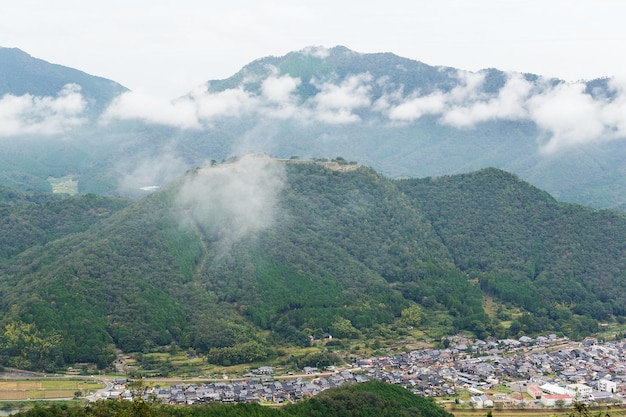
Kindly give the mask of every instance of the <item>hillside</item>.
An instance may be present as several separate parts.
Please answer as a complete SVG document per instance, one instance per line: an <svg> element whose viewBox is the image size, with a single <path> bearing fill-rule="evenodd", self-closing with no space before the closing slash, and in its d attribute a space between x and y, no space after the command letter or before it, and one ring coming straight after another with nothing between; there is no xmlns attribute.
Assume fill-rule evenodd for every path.
<svg viewBox="0 0 626 417"><path fill-rule="evenodd" d="M615 290L624 284L625 255L623 241L626 231L623 214L605 210L593 210L580 206L559 203L550 196L510 174L493 169L487 169L471 174L433 179L400 181L399 186L423 210L454 259L456 266L473 278L478 278L482 291L495 296L503 302L511 302L533 313L533 318L525 317L524 331L536 332L551 328L561 319L575 313L602 320L614 315L623 316L625 312L623 293Z"/></svg>
<svg viewBox="0 0 626 417"><path fill-rule="evenodd" d="M173 343L208 355L209 362L227 364L265 360L275 355L276 346L305 346L328 331L339 341L399 336L399 330L415 326L438 337L465 329L481 337L552 331L576 337L595 331L598 321L626 316L622 291L626 234L626 218L618 213L564 204L506 172L490 169L463 175L421 180L391 180L368 168L350 165L342 158L333 163L248 157L192 171L164 188L134 203L89 195L41 202L16 197L16 204L5 203L1 233L12 238L1 242L0 284L4 355L10 365L51 369L66 363L90 361L106 367L118 347L126 352L147 351ZM497 317L489 317L482 307L483 294L490 295L500 306ZM525 312L512 318L511 308Z"/></svg>
<svg viewBox="0 0 626 417"><path fill-rule="evenodd" d="M106 105L117 95L128 90L114 81L90 75L78 70L49 62L36 58L17 48L0 48L0 96L7 94L18 96L28 95L37 96L56 96L68 84L76 84L81 87L81 91L96 113L103 111Z"/></svg>

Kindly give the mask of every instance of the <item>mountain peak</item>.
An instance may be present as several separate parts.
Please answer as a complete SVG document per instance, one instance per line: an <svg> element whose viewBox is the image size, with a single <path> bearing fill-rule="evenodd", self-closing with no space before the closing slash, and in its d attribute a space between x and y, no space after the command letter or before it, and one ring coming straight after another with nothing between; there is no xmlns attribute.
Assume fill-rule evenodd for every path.
<svg viewBox="0 0 626 417"><path fill-rule="evenodd" d="M98 107L102 107L109 103L112 98L128 89L111 80L91 75L79 70L49 62L32 56L19 48L7 47L0 47L0 96L7 94L18 96L29 94L35 96L55 96L68 84L75 84L80 85L83 96Z"/></svg>

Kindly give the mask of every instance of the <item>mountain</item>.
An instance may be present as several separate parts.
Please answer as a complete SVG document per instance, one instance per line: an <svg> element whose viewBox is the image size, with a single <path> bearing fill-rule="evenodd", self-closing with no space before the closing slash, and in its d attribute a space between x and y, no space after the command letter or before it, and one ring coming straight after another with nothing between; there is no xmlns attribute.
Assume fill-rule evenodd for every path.
<svg viewBox="0 0 626 417"><path fill-rule="evenodd" d="M25 190L52 191L49 179L71 177L78 185L78 192L140 197L146 194L142 187L165 184L183 173L212 160L219 161L251 152L264 152L279 157L341 157L367 165L392 178L422 177L464 173L492 166L513 173L561 200L599 208L623 208L626 201L626 181L622 171L625 150L620 139L625 136L619 117L623 90L615 80L605 79L570 82L529 74L507 73L491 68L475 72L431 65L387 53L361 54L344 47L325 48L311 47L279 57L265 57L252 62L225 80L211 80L183 97L167 102L132 93L115 82L33 58L18 49L0 48L0 93L29 99L20 102L0 130L0 184Z"/></svg>
<svg viewBox="0 0 626 417"><path fill-rule="evenodd" d="M0 48L0 97L9 94L16 96L30 95L41 97L55 97L67 84L74 84L79 85L83 96L96 114L102 112L115 96L129 90L115 82L104 78L93 76L75 69L47 62L33 57L18 48Z"/></svg>
<svg viewBox="0 0 626 417"><path fill-rule="evenodd" d="M138 136L151 136L148 128L130 123L113 126L101 126L98 119L115 97L129 90L112 80L91 75L75 69L47 62L33 57L20 49L0 47L0 100L2 104L0 134L0 185L27 191L52 192L52 187L48 179L70 177L80 182L78 187L81 192L94 192L102 194L112 194L117 188L116 182L121 176L117 165ZM143 132L136 134L138 127ZM135 151L133 157L138 157Z"/></svg>
<svg viewBox="0 0 626 417"><path fill-rule="evenodd" d="M551 331L577 338L597 330L597 322L626 316L621 288L624 284L626 218L621 213L562 203L511 174L495 169L434 179L392 180L368 168L344 161L277 160L257 155L193 170L171 184L135 202L90 195L40 201L19 193L15 204L4 202L0 233L11 238L0 242L0 285L4 358L14 365L53 369L65 363L88 361L107 366L117 347L125 352L148 351L173 343L206 354L211 363L229 364L263 360L276 355L275 346L308 346L311 336L319 338L328 331L337 340L374 340L381 337L400 338L413 326L435 338L465 330L482 337L493 335L500 337ZM484 298L492 300L497 309L483 307Z"/></svg>
<svg viewBox="0 0 626 417"><path fill-rule="evenodd" d="M490 68L473 73L454 68L433 66L387 53L360 54L343 47L328 48L309 48L280 57L266 57L253 62L228 79L207 81L207 91L217 94L242 90L262 102L263 109L224 125L234 137L242 137L234 148L245 151L264 151L278 156L327 157L341 156L365 164L393 178L437 176L467 172L488 167L495 167L514 173L561 200L602 208L623 206L626 191L621 162L626 157L622 141L615 139L626 136L615 119L614 126L599 127L603 122L590 116L619 108L621 89L606 78L570 83L533 74L506 73ZM290 81L293 88L289 97L281 96L288 87ZM620 132L591 132L607 128Z"/></svg>

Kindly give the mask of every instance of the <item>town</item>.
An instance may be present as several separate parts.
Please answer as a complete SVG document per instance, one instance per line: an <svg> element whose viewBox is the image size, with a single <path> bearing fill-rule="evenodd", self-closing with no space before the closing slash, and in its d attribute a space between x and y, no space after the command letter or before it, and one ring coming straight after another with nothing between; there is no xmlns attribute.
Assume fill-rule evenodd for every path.
<svg viewBox="0 0 626 417"><path fill-rule="evenodd" d="M523 336L517 340L509 339L494 341L471 340L462 336L452 337L450 347L443 349L429 349L389 356L360 359L348 366L323 370L311 367L304 368L302 375L275 375L273 367L263 366L248 373L242 377L211 382L180 384L168 387L151 387L144 390L145 398L171 404L199 404L213 402L262 402L280 404L313 396L327 389L347 383L358 383L374 379L403 386L419 395L433 397L452 403L473 408L517 408L568 407L577 402L593 405L621 405L626 391L626 341L601 342L592 338L577 342L551 335L534 338ZM113 398L132 399L134 394L124 379L117 379L109 389L100 393L97 398Z"/></svg>

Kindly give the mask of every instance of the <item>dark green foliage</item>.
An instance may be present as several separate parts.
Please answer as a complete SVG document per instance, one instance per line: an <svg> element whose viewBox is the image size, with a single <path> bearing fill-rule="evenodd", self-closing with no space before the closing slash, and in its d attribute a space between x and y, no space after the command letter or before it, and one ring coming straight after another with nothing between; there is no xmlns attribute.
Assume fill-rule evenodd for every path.
<svg viewBox="0 0 626 417"><path fill-rule="evenodd" d="M307 401L285 407L285 411L288 415L301 416L299 415L327 417L344 416L413 416L450 417L451 415L434 402L432 398L418 397L400 386L374 381L365 383L342 386L332 390L325 391Z"/></svg>
<svg viewBox="0 0 626 417"><path fill-rule="evenodd" d="M285 183L277 198L274 221L271 226L226 243L220 236L229 234L216 219L199 221L188 208L178 206L175 199L185 178L135 203L89 195L71 198L41 197L0 190L0 229L6 238L1 241L0 289L3 326L16 321L35 325L42 335L59 335L60 342L43 361L30 361L31 367L48 368L78 361L108 365L116 347L128 352L147 352L172 343L207 355L210 363L231 364L264 360L275 355L275 345L306 345L328 332L336 338L354 339L380 333L383 328L412 325L429 327L429 317L444 315L442 335L465 329L480 337L505 334L498 322L512 319L502 308L493 320L483 311L482 294L523 309L508 329L509 335L553 331L576 337L596 331L598 319L625 316L626 295L617 289L624 285L626 218L620 214L563 204L505 172L491 169L471 174L435 179L392 181L367 168L351 168L342 173L316 163L293 161L285 164ZM419 304L419 317L408 320L409 306ZM327 358L297 358L303 362L335 360ZM25 354L14 350L8 355L18 361Z"/></svg>
<svg viewBox="0 0 626 417"><path fill-rule="evenodd" d="M471 278L479 281L481 289L504 302L510 302L532 313L523 316L513 323L512 330L513 336L519 331L530 333L554 330L576 337L591 333L597 329L596 321L588 319L606 320L612 315L625 315L623 307L626 300L624 293L616 290L626 283L623 271L626 267L624 244L626 233L626 219L622 214L610 211L598 211L574 205L563 204L512 175L495 169L487 169L471 174L435 179L400 181L400 188L411 197L431 221L459 268ZM572 313L585 317L573 317Z"/></svg>
<svg viewBox="0 0 626 417"><path fill-rule="evenodd" d="M0 261L13 257L33 246L45 244L68 235L84 231L96 223L105 219L128 204L126 200L106 198L90 194L69 199L43 194L26 194L0 187L0 234L3 238L0 242Z"/></svg>
<svg viewBox="0 0 626 417"><path fill-rule="evenodd" d="M269 357L271 353L269 349L256 342L247 342L228 347L214 348L209 351L207 355L207 361L210 363L228 366L231 365L246 363L257 362L265 360Z"/></svg>

